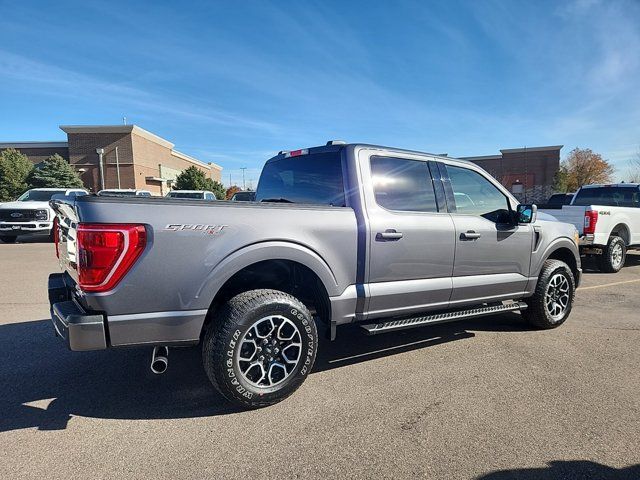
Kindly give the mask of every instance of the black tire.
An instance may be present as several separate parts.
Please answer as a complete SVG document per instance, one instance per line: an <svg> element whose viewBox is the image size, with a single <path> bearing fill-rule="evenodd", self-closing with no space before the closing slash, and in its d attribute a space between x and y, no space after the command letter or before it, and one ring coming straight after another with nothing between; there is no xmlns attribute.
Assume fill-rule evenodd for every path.
<svg viewBox="0 0 640 480"><path fill-rule="evenodd" d="M568 265L561 261L557 260L547 260L543 265L536 287L534 295L524 300L529 307L521 313L528 323L537 328L544 329L556 328L562 324L567 319L570 314L575 296L575 280L572 272ZM549 299L552 306L548 307L546 300L547 294L555 295L554 288L551 282L559 282L564 285L563 277L566 281L568 298L566 300L566 306L554 316L550 311L555 309L558 305L562 305L559 296L555 306L553 306L555 300Z"/></svg>
<svg viewBox="0 0 640 480"><path fill-rule="evenodd" d="M616 273L621 270L624 265L626 258L626 246L624 241L621 237L611 236L607 245L603 250L603 252L598 259L599 268L602 272L609 273Z"/></svg>
<svg viewBox="0 0 640 480"><path fill-rule="evenodd" d="M0 241L1 241L8 244L15 243L17 239L17 236L0 236Z"/></svg>
<svg viewBox="0 0 640 480"><path fill-rule="evenodd" d="M241 293L227 302L206 333L202 348L204 369L213 386L230 402L246 408L260 408L282 401L294 392L303 383L314 365L318 343L318 335L314 320L306 307L296 298L286 293L274 290L262 289ZM263 335L274 324L266 346L255 325L261 326ZM284 358L286 349L289 357L298 356L294 366ZM292 340L287 346L282 338L292 332ZM284 324L288 334L280 334ZM255 362L262 364L251 368L247 367ZM243 357L249 357L252 361L242 361L241 352ZM265 318L274 317L270 324ZM268 368L269 375L263 379ZM274 373L280 373L272 377L272 367ZM276 342L272 348L269 342ZM290 343L300 343L299 347ZM292 368L289 372L284 368ZM262 385L261 380L267 384ZM261 358L265 360L257 362Z"/></svg>

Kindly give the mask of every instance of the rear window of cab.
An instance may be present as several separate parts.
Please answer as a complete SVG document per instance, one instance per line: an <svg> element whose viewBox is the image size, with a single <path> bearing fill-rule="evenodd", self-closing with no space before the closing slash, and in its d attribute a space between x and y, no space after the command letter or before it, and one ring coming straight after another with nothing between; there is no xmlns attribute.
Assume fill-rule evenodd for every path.
<svg viewBox="0 0 640 480"><path fill-rule="evenodd" d="M334 206L345 207L344 183L341 156L340 152L325 152L327 153L308 154L271 160L266 163L261 175L256 192L256 202L266 202L295 203Z"/></svg>

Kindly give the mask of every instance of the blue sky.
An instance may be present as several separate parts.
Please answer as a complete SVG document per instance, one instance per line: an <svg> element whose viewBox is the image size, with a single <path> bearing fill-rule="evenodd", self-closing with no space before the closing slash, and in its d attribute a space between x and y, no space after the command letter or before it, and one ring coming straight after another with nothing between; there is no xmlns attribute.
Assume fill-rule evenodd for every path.
<svg viewBox="0 0 640 480"><path fill-rule="evenodd" d="M487 1L461 2L281 1L267 2L189 1L21 2L0 0L0 141L37 140L65 140L60 124L117 124L127 120L171 140L180 151L224 166L224 182L240 180L240 167L248 167L248 178L255 180L264 161L279 150L322 144L329 139L377 143L457 156L495 154L501 148L564 144L563 155L576 146L592 148L612 161L621 177L640 148L640 2L587 0L564 2Z"/></svg>

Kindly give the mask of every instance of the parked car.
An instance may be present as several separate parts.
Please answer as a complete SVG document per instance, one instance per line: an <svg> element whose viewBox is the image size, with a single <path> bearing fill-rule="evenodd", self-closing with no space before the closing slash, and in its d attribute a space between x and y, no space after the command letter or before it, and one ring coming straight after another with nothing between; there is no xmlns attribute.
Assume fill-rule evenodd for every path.
<svg viewBox="0 0 640 480"><path fill-rule="evenodd" d="M52 232L53 220L55 215L49 204L51 197L57 194L61 194L69 198L75 198L76 196L87 195L87 191L83 189L45 188L35 188L25 192L14 202L0 203L0 241L7 243L14 243L19 235L49 235L52 239Z"/></svg>
<svg viewBox="0 0 640 480"><path fill-rule="evenodd" d="M80 197L73 203L53 202L60 216L71 221L71 228L61 228L59 256L65 272L49 276L49 292L53 325L71 350L94 350L125 346L155 346L150 364L154 373L166 370L169 347L202 343L204 369L213 385L230 401L252 408L274 404L297 390L313 367L318 345L317 323L332 340L339 325L357 323L368 335L506 312L520 312L533 327L550 329L560 326L569 316L581 272L576 229L568 224L537 219L534 205L522 205L497 181L472 162L385 147L331 142L325 146L284 152L267 161L260 178L254 202L206 202L190 205L171 198L132 198ZM79 262L69 261L65 244L76 236Z"/></svg>
<svg viewBox="0 0 640 480"><path fill-rule="evenodd" d="M190 199L216 200L215 194L211 191L195 190L172 190L165 196L169 198Z"/></svg>
<svg viewBox="0 0 640 480"><path fill-rule="evenodd" d="M575 192L573 193L557 193L550 196L546 203L538 206L539 209L561 209L563 205L569 205L575 196Z"/></svg>
<svg viewBox="0 0 640 480"><path fill-rule="evenodd" d="M148 197L152 196L151 192L147 190L133 189L103 189L98 192L97 195L102 196L137 196Z"/></svg>
<svg viewBox="0 0 640 480"><path fill-rule="evenodd" d="M250 201L255 201L256 196L256 192L254 191L241 191L234 193L232 197L231 196L231 201L247 201L252 202Z"/></svg>
<svg viewBox="0 0 640 480"><path fill-rule="evenodd" d="M570 205L562 206L560 210L548 210L547 212L561 221L571 223L578 229L580 236L580 250L583 255L597 256L599 267L602 271L612 273L618 272L624 266L627 249L634 249L640 247L640 184L619 184L582 186L575 195Z"/></svg>

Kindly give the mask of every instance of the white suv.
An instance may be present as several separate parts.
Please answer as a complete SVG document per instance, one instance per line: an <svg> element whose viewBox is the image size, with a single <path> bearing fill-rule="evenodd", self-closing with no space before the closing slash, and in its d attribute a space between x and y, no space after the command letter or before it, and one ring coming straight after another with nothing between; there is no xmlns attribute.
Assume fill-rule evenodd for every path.
<svg viewBox="0 0 640 480"><path fill-rule="evenodd" d="M52 238L52 230L54 213L49 205L49 201L55 195L63 195L70 198L89 194L85 189L45 188L35 188L24 193L15 201L0 204L0 241L7 243L14 243L18 235L48 235Z"/></svg>

